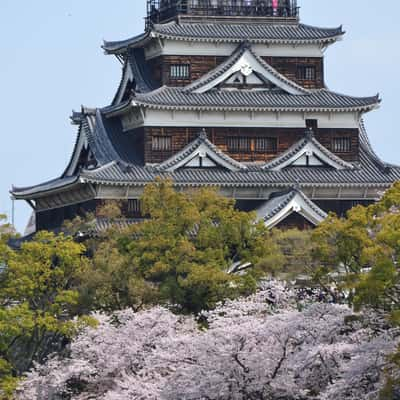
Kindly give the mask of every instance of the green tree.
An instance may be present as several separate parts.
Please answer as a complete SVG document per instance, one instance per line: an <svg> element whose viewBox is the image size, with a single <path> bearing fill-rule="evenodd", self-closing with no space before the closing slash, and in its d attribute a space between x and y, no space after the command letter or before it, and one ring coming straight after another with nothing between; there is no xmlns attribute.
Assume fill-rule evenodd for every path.
<svg viewBox="0 0 400 400"><path fill-rule="evenodd" d="M358 307L367 306L382 309L391 313L394 319L400 309L399 270L400 238L400 184L398 183L386 192L380 201L367 207L357 206L349 211L346 218L339 218L332 215L313 232L313 241L316 245L313 250L314 259L317 264L314 274L314 278L326 284L333 283L340 289L350 294L349 299L350 303Z"/></svg>
<svg viewBox="0 0 400 400"><path fill-rule="evenodd" d="M313 239L316 244L314 251L314 257L318 266L314 273L314 278L326 284L335 283L338 288L349 294L349 303L357 309L366 308L373 308L388 318L393 325L400 325L400 200L400 183L396 183L393 187L386 192L380 201L367 207L358 206L349 211L346 218L340 219L332 215L314 231ZM391 365L388 370L389 376L387 387L381 392L381 398L387 400L397 397L400 390L400 349L391 359Z"/></svg>
<svg viewBox="0 0 400 400"><path fill-rule="evenodd" d="M32 241L22 244L21 249L17 251L10 249L5 239L8 234L0 240L0 257L2 268L0 276L0 397L5 399L10 396L21 373L31 367L34 361L40 361L52 351L60 346L63 341L71 337L82 325L93 321L85 317L73 319L80 316L78 292L75 288L79 276L89 265L89 261L83 256L84 246L75 242L71 237L40 231Z"/></svg>
<svg viewBox="0 0 400 400"><path fill-rule="evenodd" d="M157 289L159 299L179 305L182 310L196 312L214 307L221 300L252 292L256 288L257 269L236 273L242 264L249 263L256 265L272 251L266 244L269 233L262 224L255 224L255 214L236 211L234 201L218 195L215 190L205 189L182 192L174 190L172 182L159 180L147 186L142 199L145 213L149 218L142 222L133 226L116 240L117 245L124 256L122 263L126 263L126 269L130 272L131 280L124 278L125 282L131 282L133 293L139 290L132 285L136 279L142 289L144 284Z"/></svg>

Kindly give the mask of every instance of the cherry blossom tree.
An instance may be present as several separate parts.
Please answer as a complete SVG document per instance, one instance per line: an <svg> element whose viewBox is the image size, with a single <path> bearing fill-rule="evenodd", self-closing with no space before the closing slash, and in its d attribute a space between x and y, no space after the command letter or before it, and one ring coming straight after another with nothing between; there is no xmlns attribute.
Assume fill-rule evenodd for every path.
<svg viewBox="0 0 400 400"><path fill-rule="evenodd" d="M387 354L393 351L397 343L396 332L371 328L366 315L354 314L347 306L307 302L299 309L295 294L281 283L273 281L263 283L262 290L247 298L230 301L219 305L215 310L205 313L197 320L192 316L178 316L164 308L157 307L136 313L130 310L122 311L111 316L97 315L98 328L88 328L73 342L65 355L54 356L44 365L38 366L27 375L18 392L17 400L87 400L91 399L112 400L206 400L324 400L377 399L384 382L383 370L387 362Z"/></svg>

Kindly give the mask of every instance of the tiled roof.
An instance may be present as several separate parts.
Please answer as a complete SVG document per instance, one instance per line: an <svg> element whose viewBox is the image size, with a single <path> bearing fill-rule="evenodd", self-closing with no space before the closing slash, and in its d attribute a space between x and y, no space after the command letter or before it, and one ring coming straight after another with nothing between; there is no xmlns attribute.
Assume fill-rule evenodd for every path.
<svg viewBox="0 0 400 400"><path fill-rule="evenodd" d="M295 44L324 43L333 42L342 36L344 32L341 26L336 28L325 28L317 27L301 24L290 24L250 23L246 24L242 23L182 23L173 22L164 24L156 24L146 33L127 40L110 42L104 42L103 47L106 53L113 54L124 53L128 47L134 47L143 46L146 41L153 37L176 40L182 40L224 42L232 42L237 43L247 40L253 43L291 43Z"/></svg>
<svg viewBox="0 0 400 400"><path fill-rule="evenodd" d="M204 93L188 93L184 88L164 86L150 93L138 94L133 100L134 104L157 109L202 110L212 110L227 111L232 110L249 111L253 110L258 111L367 111L376 107L380 103L379 96L365 97L354 97L341 94L324 89L310 90L308 94L300 95L292 95L280 90L219 90L215 89Z"/></svg>
<svg viewBox="0 0 400 400"><path fill-rule="evenodd" d="M331 168L311 167L307 168L297 167L288 168L281 171L266 171L258 166L249 167L243 171L231 171L221 168L184 168L171 172L161 172L154 167L146 166L129 166L116 162L112 162L96 170L84 171L81 176L83 180L88 182L118 185L142 185L152 181L158 176L173 179L177 186L213 186L236 187L288 187L297 182L302 186L331 187L358 187L375 186L388 187L394 182L400 179L400 167L395 167L386 172L372 164L368 154L361 154L362 162L359 168L352 170L335 170Z"/></svg>
<svg viewBox="0 0 400 400"><path fill-rule="evenodd" d="M63 189L73 185L79 181L79 177L75 176L69 177L63 177L55 179L42 183L38 185L26 187L17 187L13 186L11 192L12 195L15 195L16 198L21 198L48 192L60 189Z"/></svg>
<svg viewBox="0 0 400 400"><path fill-rule="evenodd" d="M309 209L319 217L322 220L326 218L327 214L304 194L302 191L296 188L293 188L279 193L275 193L262 205L257 210L257 215L261 218L266 222L276 216L286 208L290 203L293 200L298 196L302 199Z"/></svg>

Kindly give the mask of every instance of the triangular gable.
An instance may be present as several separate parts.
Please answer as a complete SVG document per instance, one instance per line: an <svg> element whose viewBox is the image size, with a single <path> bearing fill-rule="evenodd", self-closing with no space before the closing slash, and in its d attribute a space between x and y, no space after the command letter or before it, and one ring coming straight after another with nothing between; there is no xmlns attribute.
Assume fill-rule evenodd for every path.
<svg viewBox="0 0 400 400"><path fill-rule="evenodd" d="M241 80L250 85L263 83L266 88L276 87L290 94L297 95L302 95L310 93L299 85L285 77L253 52L250 45L246 43L240 46L227 60L209 73L186 87L184 91L195 93L204 93L227 82L231 83L232 78Z"/></svg>
<svg viewBox="0 0 400 400"><path fill-rule="evenodd" d="M308 221L315 226L319 225L328 215L313 202L301 191L297 189L293 189L282 193L278 193L274 195L260 207L256 211L259 220L263 220L266 226L270 229L276 226L287 218L293 213L297 213L304 217Z"/></svg>
<svg viewBox="0 0 400 400"><path fill-rule="evenodd" d="M316 140L312 133L308 132L306 136L282 154L264 166L264 169L272 171L279 171L288 167L330 167L337 170L354 169L353 165L343 160L331 152Z"/></svg>
<svg viewBox="0 0 400 400"><path fill-rule="evenodd" d="M168 172L172 172L180 168L213 168L220 167L225 168L231 171L238 171L248 168L226 155L208 140L205 131L199 133L199 137L178 153L158 166L157 169Z"/></svg>

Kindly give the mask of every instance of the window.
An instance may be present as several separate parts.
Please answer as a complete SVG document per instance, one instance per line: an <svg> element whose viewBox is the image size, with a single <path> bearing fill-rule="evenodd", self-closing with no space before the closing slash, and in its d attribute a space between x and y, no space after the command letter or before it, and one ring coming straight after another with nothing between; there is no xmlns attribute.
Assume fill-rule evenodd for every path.
<svg viewBox="0 0 400 400"><path fill-rule="evenodd" d="M307 129L309 129L311 128L314 133L316 133L318 129L318 120L316 119L306 119L306 125Z"/></svg>
<svg viewBox="0 0 400 400"><path fill-rule="evenodd" d="M228 137L227 139L227 143L228 151L231 152L250 152L251 150L251 139L247 137Z"/></svg>
<svg viewBox="0 0 400 400"><path fill-rule="evenodd" d="M127 211L128 217L134 217L140 215L141 215L142 207L141 200L139 199L130 199L129 201L128 199Z"/></svg>
<svg viewBox="0 0 400 400"><path fill-rule="evenodd" d="M332 148L333 148L333 152L340 153L346 153L351 152L351 138L347 137L343 137L339 138L334 138Z"/></svg>
<svg viewBox="0 0 400 400"><path fill-rule="evenodd" d="M188 64L173 64L175 65L170 65L170 79L178 80L181 79L189 79L190 77L190 65Z"/></svg>
<svg viewBox="0 0 400 400"><path fill-rule="evenodd" d="M306 66L302 65L297 67L297 79L302 80L315 80L316 78L316 67L314 66Z"/></svg>
<svg viewBox="0 0 400 400"><path fill-rule="evenodd" d="M166 136L153 136L152 139L152 150L155 151L168 151L172 150L172 137Z"/></svg>
<svg viewBox="0 0 400 400"><path fill-rule="evenodd" d="M254 141L255 143L254 148L256 152L275 153L277 150L277 139L275 138L266 138L260 137L262 138L255 138Z"/></svg>
<svg viewBox="0 0 400 400"><path fill-rule="evenodd" d="M259 137L252 138L248 137L227 137L227 143L228 151L232 153L239 152L252 152L275 153L277 150L277 138Z"/></svg>

